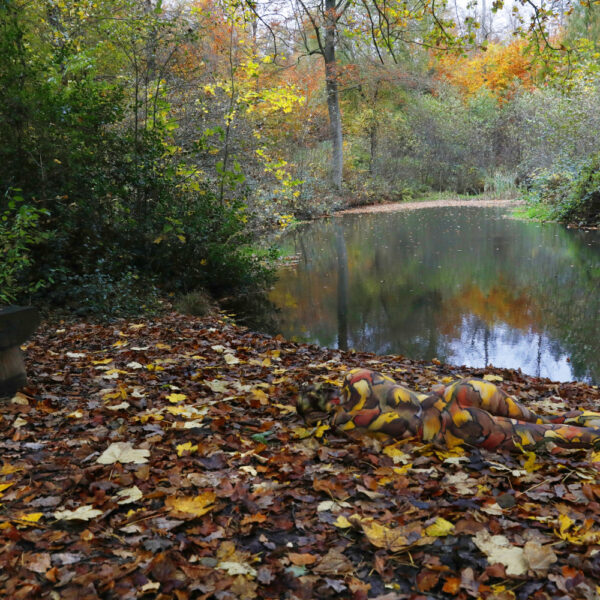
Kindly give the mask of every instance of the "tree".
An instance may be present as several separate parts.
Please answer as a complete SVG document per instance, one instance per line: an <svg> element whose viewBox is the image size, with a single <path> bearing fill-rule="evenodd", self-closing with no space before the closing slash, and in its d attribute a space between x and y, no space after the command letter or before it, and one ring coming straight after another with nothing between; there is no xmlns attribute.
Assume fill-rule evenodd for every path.
<svg viewBox="0 0 600 600"><path fill-rule="evenodd" d="M332 147L331 177L335 188L340 189L342 184L343 166L343 144L342 121L339 96L338 75L338 65L336 59L336 47L338 32L338 24L343 14L349 7L351 0L326 0L318 2L311 10L303 0L297 0L311 28L317 45L316 49L312 48L305 30L300 29L305 48L309 54L321 54L325 67L325 81Z"/></svg>
<svg viewBox="0 0 600 600"><path fill-rule="evenodd" d="M305 56L318 55L322 57L324 68L325 88L329 119L330 138L332 147L330 172L333 185L339 191L343 180L343 128L340 102L341 56L343 61L351 61L353 56L361 55L373 63L385 64L387 58L397 64L406 46L411 44L434 49L448 49L462 39L452 29L454 22L447 18L445 0L438 4L424 0L410 3L406 0L293 0L281 3L276 17L261 16L259 6L252 0L245 1L271 36L276 60L279 46L287 48L292 56L298 60ZM473 39L472 31L468 29L467 39Z"/></svg>

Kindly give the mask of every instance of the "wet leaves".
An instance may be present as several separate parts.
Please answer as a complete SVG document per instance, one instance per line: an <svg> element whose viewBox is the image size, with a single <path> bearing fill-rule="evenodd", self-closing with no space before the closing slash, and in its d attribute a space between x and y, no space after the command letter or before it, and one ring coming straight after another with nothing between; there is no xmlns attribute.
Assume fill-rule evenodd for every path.
<svg viewBox="0 0 600 600"><path fill-rule="evenodd" d="M223 319L201 320L172 315L153 322L47 327L26 349L31 385L0 407L0 598L157 598L230 600L244 598L424 600L429 598L545 600L549 598L594 598L600 578L598 454L576 450L560 453L505 455L469 448L437 448L411 440L391 441L375 436L337 433L324 420L306 426L293 410L297 391L304 382L339 381L344 371L358 365L380 370L420 392L464 375L486 376L540 412L578 407L599 409L600 391L583 384L557 384L504 370L469 371L389 357L333 351L248 333Z"/></svg>

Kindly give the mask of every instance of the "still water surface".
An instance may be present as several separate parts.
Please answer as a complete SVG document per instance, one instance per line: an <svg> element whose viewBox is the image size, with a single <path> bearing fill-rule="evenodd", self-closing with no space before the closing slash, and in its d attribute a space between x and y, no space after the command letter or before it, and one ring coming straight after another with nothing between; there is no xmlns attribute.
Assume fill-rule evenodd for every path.
<svg viewBox="0 0 600 600"><path fill-rule="evenodd" d="M600 232L568 230L558 225L532 223L506 218L506 209L471 207L452 207L390 213L347 215L312 223L289 234L282 242L285 253L296 256L297 262L282 269L269 297L279 310L275 329L287 338L313 342L327 347L396 354L427 360L434 358L453 364L481 367L491 364L499 367L518 368L528 374L562 380L580 379L600 384Z"/></svg>

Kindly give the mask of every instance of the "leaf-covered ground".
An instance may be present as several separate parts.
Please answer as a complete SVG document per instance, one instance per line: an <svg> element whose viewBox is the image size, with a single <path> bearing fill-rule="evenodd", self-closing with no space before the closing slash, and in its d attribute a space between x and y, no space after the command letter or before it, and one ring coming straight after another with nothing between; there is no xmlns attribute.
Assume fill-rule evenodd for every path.
<svg viewBox="0 0 600 600"><path fill-rule="evenodd" d="M45 327L26 349L30 386L0 406L0 597L9 599L188 598L244 599L263 598L498 599L597 598L600 575L600 481L594 454L583 451L545 455L501 455L473 449L449 451L406 440L396 444L369 437L346 437L321 426L306 428L293 407L298 383L326 379L338 381L346 369L360 365L379 370L420 391L464 375L490 377L523 401L543 412L600 406L600 390L581 384L560 384L525 377L513 371L465 369L368 354L339 352L249 333L222 319L196 319L172 314L156 321L123 322L110 326L83 324Z"/></svg>

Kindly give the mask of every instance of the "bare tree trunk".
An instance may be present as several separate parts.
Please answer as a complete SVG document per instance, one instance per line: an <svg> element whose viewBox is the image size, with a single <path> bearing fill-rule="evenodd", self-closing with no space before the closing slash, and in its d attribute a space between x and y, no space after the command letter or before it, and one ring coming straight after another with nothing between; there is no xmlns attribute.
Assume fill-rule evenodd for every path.
<svg viewBox="0 0 600 600"><path fill-rule="evenodd" d="M332 155L331 172L333 184L337 189L341 188L342 182L343 160L343 147L342 126L337 75L337 66L335 54L335 39L337 18L335 0L326 0L325 31L323 50L325 66L327 101L330 124L330 131L332 143Z"/></svg>

